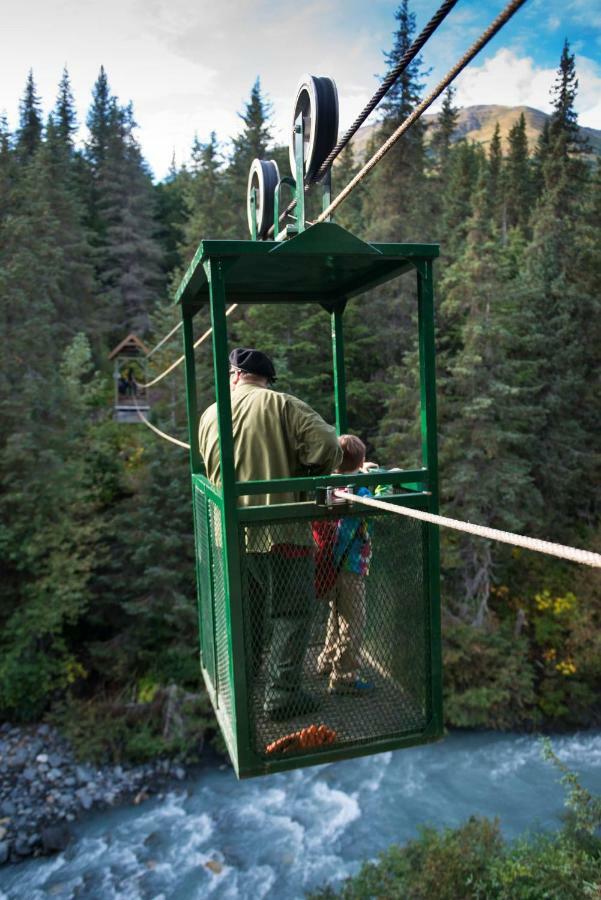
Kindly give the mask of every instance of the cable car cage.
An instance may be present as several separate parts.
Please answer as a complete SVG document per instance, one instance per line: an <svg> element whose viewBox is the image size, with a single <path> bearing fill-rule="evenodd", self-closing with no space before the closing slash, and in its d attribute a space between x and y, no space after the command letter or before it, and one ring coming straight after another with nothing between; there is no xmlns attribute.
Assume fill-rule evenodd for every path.
<svg viewBox="0 0 601 900"><path fill-rule="evenodd" d="M386 486L388 502L437 513L438 499L433 292L433 262L439 252L438 245L366 243L331 221L305 227L303 208L304 184L328 153L336 136L330 120L329 141L313 140L320 154L309 160L305 131L315 120L315 92L307 106L296 96L293 142L297 180L287 179L297 198L297 216L283 241L278 230L278 194L285 179L274 178L273 164L251 166L248 196L249 225L253 240L203 240L178 289L176 300L182 309L198 591L201 668L237 777L247 777L410 746L438 739L442 733L442 704L438 528L383 511L330 502L332 487ZM343 320L348 301L365 302L366 291L410 272L416 272L420 369L422 465L412 470L380 471L368 474L311 476L245 483L236 481L230 400L226 303L311 303L321 305L330 321L337 434L347 432ZM361 674L373 687L359 696L331 693L318 665L328 625L329 604L316 596L315 585L322 574L312 548L311 523L359 516L367 521L373 553L369 575L365 579L365 614L359 648ZM206 479L198 447L198 416L193 324L196 313L208 304L210 310L222 484L216 485ZM272 666L277 662L280 671L302 668L302 688L318 702L309 709L301 699L282 716L274 714ZM239 506L239 497L294 492L297 502ZM280 549L292 543L305 551L290 559ZM256 239L267 234L269 215L273 216L275 240Z"/></svg>
<svg viewBox="0 0 601 900"><path fill-rule="evenodd" d="M150 408L148 395L145 385L147 378L147 367L146 358L149 352L147 347L137 335L131 333L114 348L108 356L113 362L114 397L113 417L117 422L137 425L140 421L139 412L148 416Z"/></svg>

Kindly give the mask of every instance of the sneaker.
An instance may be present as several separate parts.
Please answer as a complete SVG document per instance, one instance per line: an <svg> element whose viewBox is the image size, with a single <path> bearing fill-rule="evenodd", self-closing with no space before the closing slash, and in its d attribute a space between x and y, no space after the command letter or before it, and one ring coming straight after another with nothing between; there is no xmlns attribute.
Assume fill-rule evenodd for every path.
<svg viewBox="0 0 601 900"><path fill-rule="evenodd" d="M328 693L335 694L357 696L367 694L374 690L374 686L371 682L365 681L359 678L349 681L339 680L331 683L328 688Z"/></svg>
<svg viewBox="0 0 601 900"><path fill-rule="evenodd" d="M315 711L320 707L321 703L319 699L312 694L301 690L290 696L290 698L276 705L265 705L264 710L268 717L274 721L279 721L302 716Z"/></svg>

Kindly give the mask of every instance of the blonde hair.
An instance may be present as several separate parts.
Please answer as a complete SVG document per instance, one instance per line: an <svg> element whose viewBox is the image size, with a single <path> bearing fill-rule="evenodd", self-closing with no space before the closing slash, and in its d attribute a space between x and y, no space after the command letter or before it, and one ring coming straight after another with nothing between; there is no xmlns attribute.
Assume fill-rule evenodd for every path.
<svg viewBox="0 0 601 900"><path fill-rule="evenodd" d="M343 458L338 468L338 473L347 473L352 472L361 467L365 459L366 450L366 446L360 438L352 434L345 434L340 436L338 440L340 446L343 451Z"/></svg>

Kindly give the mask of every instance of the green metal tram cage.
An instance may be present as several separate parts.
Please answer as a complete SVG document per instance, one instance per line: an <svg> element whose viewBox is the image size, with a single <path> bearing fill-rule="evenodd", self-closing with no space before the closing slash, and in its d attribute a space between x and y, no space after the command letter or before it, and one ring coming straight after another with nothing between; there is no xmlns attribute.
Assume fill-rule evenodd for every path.
<svg viewBox="0 0 601 900"><path fill-rule="evenodd" d="M438 533L434 526L388 512L350 504L329 508L315 503L315 491L325 487L392 485L387 502L437 513L438 499L433 291L433 261L439 251L437 245L366 243L332 222L313 225L287 241L203 240L176 294L182 309L198 589L201 669L237 776L247 777L410 746L438 739L442 733L441 660ZM343 313L348 300L408 272L416 272L420 367L422 465L416 469L353 475L313 476L243 483L236 481L230 400L226 303L313 303L322 305L331 322L337 433L347 431L343 329ZM258 554L268 554L295 529L309 535L312 521L359 514L369 522L373 552L370 574L366 578L366 616L361 645L361 670L374 686L363 696L342 696L328 692L328 681L317 672L317 656L324 643L328 604L316 598L305 567L296 584L291 566L273 569L268 618L258 601L252 568ZM263 629L264 641L277 640L279 617L299 612L288 608L300 598L309 605L308 641L301 646L303 685L321 700L318 711L293 715L284 721L273 721L265 711L266 664L255 644ZM193 324L195 314L208 303L210 307L214 372L220 449L221 485L207 481L198 448L198 416ZM313 725L326 725L333 740L321 746L304 746L297 740L281 740ZM240 496L302 492L300 501L259 506L238 506Z"/></svg>

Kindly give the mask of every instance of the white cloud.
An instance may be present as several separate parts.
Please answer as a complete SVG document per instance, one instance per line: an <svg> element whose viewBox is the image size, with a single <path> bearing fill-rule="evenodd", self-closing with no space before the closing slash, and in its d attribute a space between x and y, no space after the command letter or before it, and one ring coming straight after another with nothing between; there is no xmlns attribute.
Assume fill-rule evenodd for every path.
<svg viewBox="0 0 601 900"><path fill-rule="evenodd" d="M549 112L552 108L550 91L556 76L556 69L537 66L531 56L519 56L511 49L503 48L480 66L471 65L456 81L457 92L456 101L458 105L465 106L484 104L513 105L525 105ZM601 70L594 61L582 56L576 56L576 68L579 84L576 107L581 124L601 129L601 105L598 99L601 93Z"/></svg>

